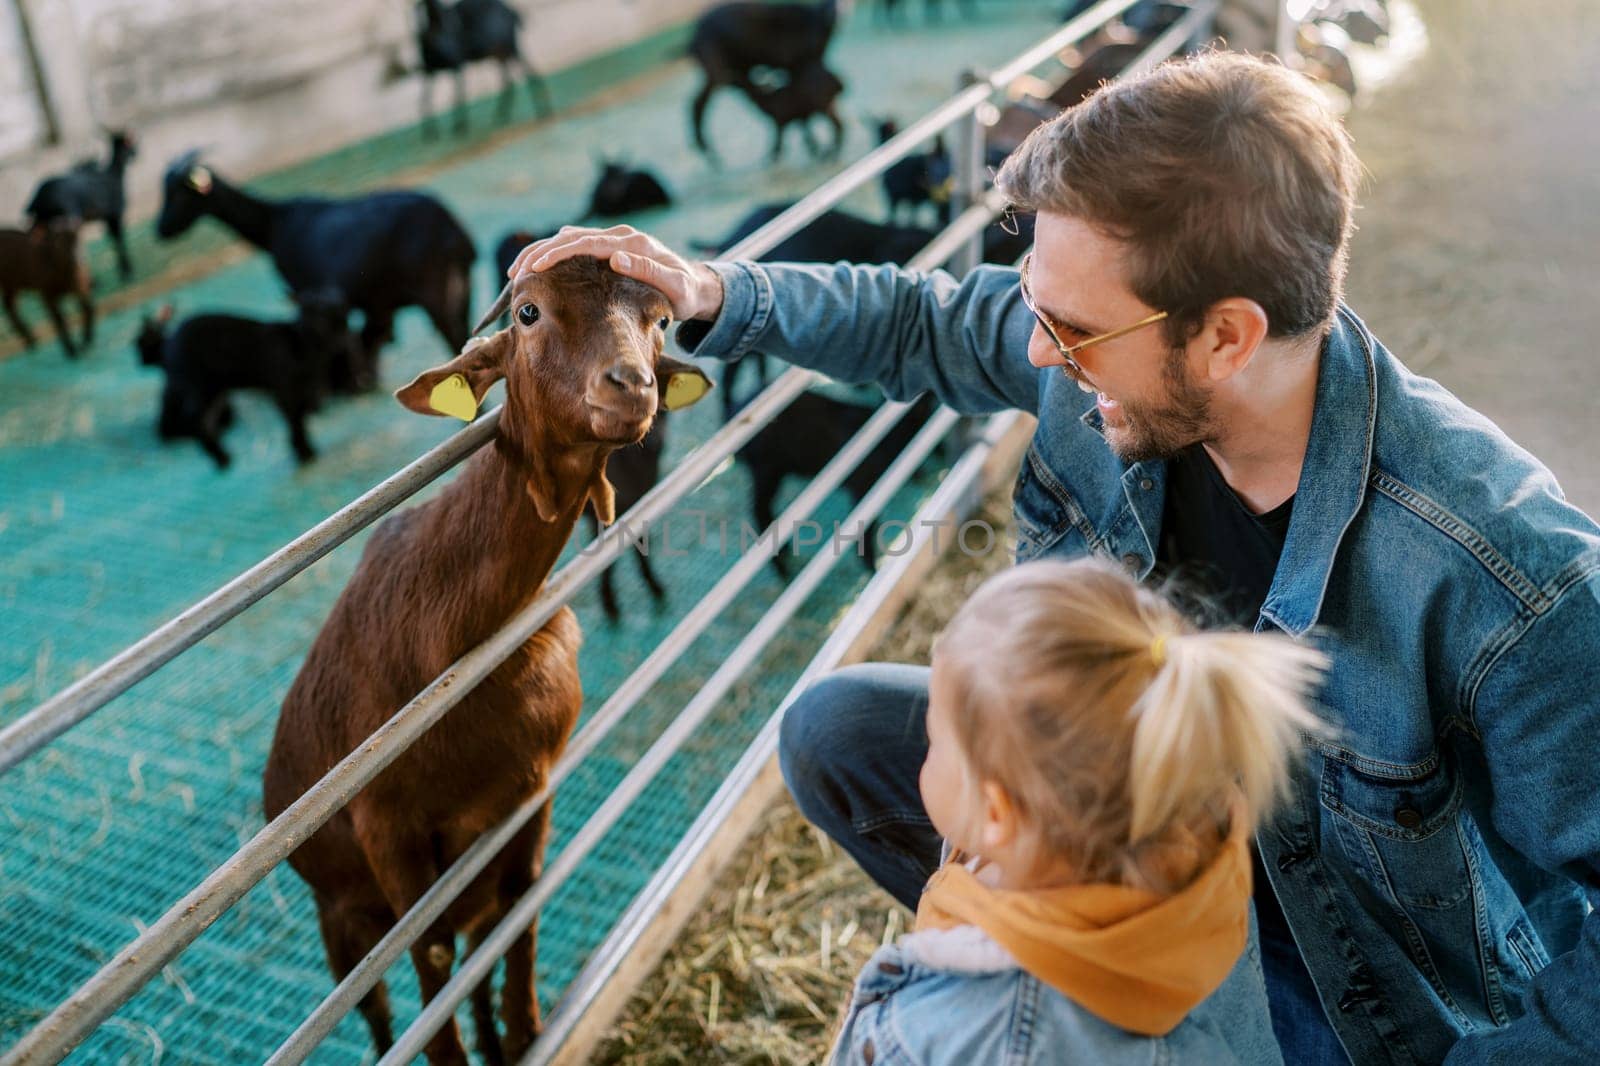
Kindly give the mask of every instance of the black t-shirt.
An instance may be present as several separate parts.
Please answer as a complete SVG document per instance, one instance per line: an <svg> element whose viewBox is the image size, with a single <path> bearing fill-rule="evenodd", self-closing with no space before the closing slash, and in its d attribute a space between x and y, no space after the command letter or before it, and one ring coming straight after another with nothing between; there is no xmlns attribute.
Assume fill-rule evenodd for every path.
<svg viewBox="0 0 1600 1066"><path fill-rule="evenodd" d="M1195 444L1169 461L1165 508L1159 556L1160 575L1178 600L1204 624L1253 629L1272 582L1290 522L1293 498L1263 515L1253 514L1230 488L1204 448Z"/></svg>
<svg viewBox="0 0 1600 1066"><path fill-rule="evenodd" d="M1175 599L1203 625L1253 629L1272 582L1289 527L1293 498L1263 515L1253 514L1231 489L1203 447L1195 444L1170 461L1159 557L1159 575ZM1253 847L1258 922L1262 937L1292 943L1291 933Z"/></svg>

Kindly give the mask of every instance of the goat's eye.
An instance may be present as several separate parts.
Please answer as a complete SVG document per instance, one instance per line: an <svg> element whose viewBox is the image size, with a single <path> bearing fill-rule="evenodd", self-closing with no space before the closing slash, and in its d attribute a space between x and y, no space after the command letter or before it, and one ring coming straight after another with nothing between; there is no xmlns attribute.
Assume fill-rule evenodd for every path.
<svg viewBox="0 0 1600 1066"><path fill-rule="evenodd" d="M517 316L520 323L525 326L531 326L540 319L540 312L536 305L530 304L525 304L520 307L517 312Z"/></svg>
<svg viewBox="0 0 1600 1066"><path fill-rule="evenodd" d="M670 317L662 317L657 324L660 329L664 331L670 326Z"/></svg>

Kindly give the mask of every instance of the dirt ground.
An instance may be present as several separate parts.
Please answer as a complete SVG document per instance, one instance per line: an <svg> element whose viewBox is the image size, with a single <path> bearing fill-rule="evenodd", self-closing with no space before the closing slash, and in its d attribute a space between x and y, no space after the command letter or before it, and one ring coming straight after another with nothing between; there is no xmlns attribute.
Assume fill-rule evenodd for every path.
<svg viewBox="0 0 1600 1066"><path fill-rule="evenodd" d="M1388 347L1413 368L1436 378L1491 418L1554 470L1572 500L1592 512L1600 507L1600 468L1588 461L1600 371L1588 344L1596 333L1600 249L1600 69L1593 56L1600 10L1593 0L1548 0L1513 6L1488 0L1418 0L1427 50L1355 105L1347 120L1368 171L1348 284L1349 301ZM785 803L773 810L654 976L644 985L595 1061L633 1066L673 1063L807 1063L821 1061L854 975L876 946L903 928L907 916ZM946 564L878 657L924 662L931 635L985 572L959 556ZM989 504L996 519L1006 516L1003 495Z"/></svg>

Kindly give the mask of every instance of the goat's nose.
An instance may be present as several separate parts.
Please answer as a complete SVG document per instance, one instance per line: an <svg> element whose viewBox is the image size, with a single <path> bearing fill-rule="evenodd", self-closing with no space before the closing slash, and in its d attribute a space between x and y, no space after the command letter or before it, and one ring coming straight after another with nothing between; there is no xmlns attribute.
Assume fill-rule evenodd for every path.
<svg viewBox="0 0 1600 1066"><path fill-rule="evenodd" d="M612 366L605 374L606 381L623 392L638 392L652 388L655 384L654 376L648 368L634 363L619 363Z"/></svg>

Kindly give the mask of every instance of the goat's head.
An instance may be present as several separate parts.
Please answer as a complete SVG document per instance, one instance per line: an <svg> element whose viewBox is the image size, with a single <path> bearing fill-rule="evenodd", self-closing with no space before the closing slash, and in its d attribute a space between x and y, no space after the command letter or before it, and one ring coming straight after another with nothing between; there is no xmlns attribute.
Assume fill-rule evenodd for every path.
<svg viewBox="0 0 1600 1066"><path fill-rule="evenodd" d="M613 449L642 440L660 409L675 409L694 403L708 392L712 384L701 370L663 354L670 313L666 298L655 289L616 274L598 260L578 256L539 273L523 272L510 289L511 326L485 339L473 341L456 359L423 373L395 394L400 403L418 413L455 415L470 421L487 391L502 378L506 381L506 399L499 429L502 448L529 466L528 490L543 520L554 521L563 508L551 466L560 450L592 451L602 457L588 494L603 522L614 518L603 458Z"/></svg>
<svg viewBox="0 0 1600 1066"><path fill-rule="evenodd" d="M335 286L304 290L290 294L299 311L298 327L311 342L330 351L340 348L349 336L348 318L350 307L343 293Z"/></svg>
<svg viewBox="0 0 1600 1066"><path fill-rule="evenodd" d="M200 162L200 151L194 150L177 157L168 167L164 177L163 202L156 226L157 235L162 239L171 239L183 233L207 212L206 203L214 188L214 177L210 169Z"/></svg>
<svg viewBox="0 0 1600 1066"><path fill-rule="evenodd" d="M110 146L113 157L120 154L125 160L134 158L137 154L137 139L132 131L124 129L110 131Z"/></svg>

